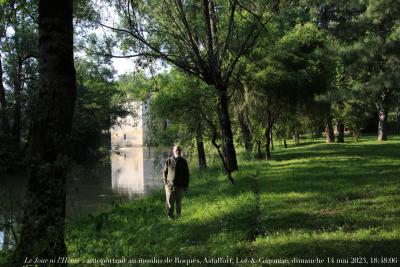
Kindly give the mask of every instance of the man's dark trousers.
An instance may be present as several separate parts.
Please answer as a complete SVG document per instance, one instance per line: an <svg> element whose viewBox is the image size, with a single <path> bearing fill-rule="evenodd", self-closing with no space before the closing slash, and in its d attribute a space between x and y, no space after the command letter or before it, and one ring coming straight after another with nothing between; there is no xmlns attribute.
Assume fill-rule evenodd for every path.
<svg viewBox="0 0 400 267"><path fill-rule="evenodd" d="M166 205L168 217L173 218L174 211L174 207L176 204L176 212L178 218L181 214L181 201L184 190L184 188L182 187L177 187L165 185L166 199Z"/></svg>

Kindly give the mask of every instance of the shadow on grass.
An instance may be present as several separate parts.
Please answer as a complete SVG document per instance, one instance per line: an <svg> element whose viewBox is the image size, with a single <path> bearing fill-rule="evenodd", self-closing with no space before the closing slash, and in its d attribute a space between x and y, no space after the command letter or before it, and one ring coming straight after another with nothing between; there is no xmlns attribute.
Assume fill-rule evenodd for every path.
<svg viewBox="0 0 400 267"><path fill-rule="evenodd" d="M341 156L345 155L349 157L355 156L368 158L373 157L381 157L399 159L400 155L400 143L377 143L371 144L353 143L351 144L314 144L311 150L307 145L303 148L297 148L285 150L280 150L273 154L273 159L277 161L285 161L298 159L326 157L326 156L333 157Z"/></svg>
<svg viewBox="0 0 400 267"><path fill-rule="evenodd" d="M276 243L272 246L267 242L260 242L257 246L257 250L256 254L259 254L266 258L283 258L292 260L296 257L298 263L294 266L328 266L324 264L323 265L302 263L298 259L314 259L318 257L325 260L326 264L329 256L334 263L329 266L341 266L344 264L369 264L372 266L396 266L399 264L398 251L399 240L358 240L360 241L334 239L330 240L316 239L312 238L305 238L301 241L289 241L281 243ZM383 263L374 262L377 260Z"/></svg>

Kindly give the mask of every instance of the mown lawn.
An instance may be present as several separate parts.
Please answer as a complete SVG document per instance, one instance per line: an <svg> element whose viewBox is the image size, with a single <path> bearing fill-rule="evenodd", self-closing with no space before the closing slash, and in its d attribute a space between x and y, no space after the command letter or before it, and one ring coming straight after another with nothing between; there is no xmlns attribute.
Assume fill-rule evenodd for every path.
<svg viewBox="0 0 400 267"><path fill-rule="evenodd" d="M214 260L218 266L234 266L238 260L249 266L268 266L268 260L278 266L318 266L323 264L308 264L312 260L326 263L328 259L332 262L329 266L340 266L347 262L366 262L378 267L377 261L383 262L379 266L395 266L400 264L400 137L391 137L390 141L381 143L370 137L353 144L350 139L344 144L324 144L322 140L285 149L277 145L270 162L240 159L240 171L233 173L237 185L231 185L219 168L213 168L203 173L195 172L193 166L190 189L183 199L183 215L180 219L168 221L164 211L164 193L159 191L144 199L116 205L111 211L70 221L67 228L67 241L70 258L80 260L87 259L124 259L138 262L147 261L143 266L154 266L158 263L169 260L170 264L156 265L185 266L192 261L199 261L194 266L211 266L205 260Z"/></svg>

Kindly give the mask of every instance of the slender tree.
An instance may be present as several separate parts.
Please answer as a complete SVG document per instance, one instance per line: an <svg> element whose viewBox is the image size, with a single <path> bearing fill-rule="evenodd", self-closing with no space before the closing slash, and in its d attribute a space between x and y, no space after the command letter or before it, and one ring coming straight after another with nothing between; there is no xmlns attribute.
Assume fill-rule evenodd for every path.
<svg viewBox="0 0 400 267"><path fill-rule="evenodd" d="M5 89L3 83L3 78L2 80L3 75L2 58L0 53L0 112L2 128L3 132L4 132L8 134L10 130L10 126L6 110L7 107L6 102L5 93Z"/></svg>
<svg viewBox="0 0 400 267"><path fill-rule="evenodd" d="M12 5L5 4L0 2L0 58L0 111L1 123L3 132L8 134L10 130L10 125L7 113L7 106L5 94L5 90L3 80L3 59L1 53L2 51L3 53L3 40L6 36L6 32L9 22L8 20L10 11Z"/></svg>
<svg viewBox="0 0 400 267"><path fill-rule="evenodd" d="M329 113L326 119L325 131L326 137L326 143L329 144L334 142L334 138L333 121L333 116L331 115L331 111L327 112Z"/></svg>
<svg viewBox="0 0 400 267"><path fill-rule="evenodd" d="M235 89L234 100L234 110L236 115L236 119L241 133L241 140L244 145L245 149L247 153L251 153L253 149L252 136L250 124L248 103L246 102L245 91L244 86L242 82L240 82L240 78L238 78L237 85Z"/></svg>

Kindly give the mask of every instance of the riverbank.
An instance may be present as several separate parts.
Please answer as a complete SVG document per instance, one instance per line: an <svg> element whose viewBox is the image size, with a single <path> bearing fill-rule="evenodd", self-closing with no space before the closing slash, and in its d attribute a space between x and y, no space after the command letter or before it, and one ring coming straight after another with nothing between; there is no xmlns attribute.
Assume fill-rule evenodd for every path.
<svg viewBox="0 0 400 267"><path fill-rule="evenodd" d="M289 265L295 262L296 266L334 262L336 266L343 262L367 262L380 261L387 264L400 259L398 248L400 244L399 202L400 186L400 138L396 137L386 143L379 143L371 138L363 139L358 143L333 144L327 145L321 142L276 150L270 163L240 159L240 171L233 173L237 184L232 186L218 168L212 168L202 173L193 170L190 189L183 201L183 217L169 222L164 212L164 192L158 191L145 199L115 205L111 211L78 220L68 225L67 244L71 258L104 260L109 259L123 259L149 266L166 262L184 265L189 264L205 265L217 263L227 266L239 263L248 263L254 266L273 262Z"/></svg>

